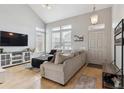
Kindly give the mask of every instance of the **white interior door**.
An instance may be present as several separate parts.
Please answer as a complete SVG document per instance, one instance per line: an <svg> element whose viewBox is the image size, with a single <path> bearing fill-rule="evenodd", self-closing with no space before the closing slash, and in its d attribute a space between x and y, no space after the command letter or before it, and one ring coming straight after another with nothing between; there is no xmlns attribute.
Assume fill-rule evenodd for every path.
<svg viewBox="0 0 124 93"><path fill-rule="evenodd" d="M88 47L89 45L88 52L88 62L90 63L101 64L106 61L106 40L104 31L90 31L89 34L89 43Z"/></svg>

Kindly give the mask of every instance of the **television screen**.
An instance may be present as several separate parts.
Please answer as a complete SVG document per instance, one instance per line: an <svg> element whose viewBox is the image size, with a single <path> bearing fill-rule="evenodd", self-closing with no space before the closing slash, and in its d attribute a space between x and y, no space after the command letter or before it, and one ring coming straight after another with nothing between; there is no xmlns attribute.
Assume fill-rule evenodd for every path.
<svg viewBox="0 0 124 93"><path fill-rule="evenodd" d="M0 31L0 46L27 46L28 44L28 35L24 34L14 33L12 32Z"/></svg>

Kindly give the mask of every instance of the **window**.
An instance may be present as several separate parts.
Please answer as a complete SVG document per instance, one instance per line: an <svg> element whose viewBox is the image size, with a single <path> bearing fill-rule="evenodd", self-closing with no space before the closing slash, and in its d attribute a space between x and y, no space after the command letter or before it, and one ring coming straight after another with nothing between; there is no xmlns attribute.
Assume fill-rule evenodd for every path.
<svg viewBox="0 0 124 93"><path fill-rule="evenodd" d="M71 49L71 30L67 30L69 31L63 31L62 34L62 43L61 41L62 45L62 49Z"/></svg>
<svg viewBox="0 0 124 93"><path fill-rule="evenodd" d="M45 50L45 46L44 48L45 44L45 34L44 30L40 31L42 30L38 30L36 33L36 51L39 52L44 52Z"/></svg>
<svg viewBox="0 0 124 93"><path fill-rule="evenodd" d="M71 25L66 25L64 26L56 27L52 29L52 48L55 49L53 48L58 49L62 49L66 50L67 49L71 49L71 29L72 29Z"/></svg>
<svg viewBox="0 0 124 93"><path fill-rule="evenodd" d="M61 26L61 29L71 29L73 27L70 25L64 25L66 26Z"/></svg>
<svg viewBox="0 0 124 93"><path fill-rule="evenodd" d="M60 48L60 32L55 32L53 33L52 34L52 48L58 48L56 49Z"/></svg>
<svg viewBox="0 0 124 93"><path fill-rule="evenodd" d="M53 31L59 31L60 29L60 27L56 27L51 30Z"/></svg>

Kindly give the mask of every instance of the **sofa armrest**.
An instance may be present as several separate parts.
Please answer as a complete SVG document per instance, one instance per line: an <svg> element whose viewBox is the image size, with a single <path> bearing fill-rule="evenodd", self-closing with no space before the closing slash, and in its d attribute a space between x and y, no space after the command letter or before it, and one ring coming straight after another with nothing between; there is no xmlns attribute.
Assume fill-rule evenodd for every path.
<svg viewBox="0 0 124 93"><path fill-rule="evenodd" d="M86 52L83 52L79 55L81 55L81 58L83 65L86 63L86 59L87 55L86 57Z"/></svg>
<svg viewBox="0 0 124 93"><path fill-rule="evenodd" d="M63 71L64 67L63 64L56 64L49 62L46 63L41 65L44 67L44 71L45 69L49 69L50 71L50 69L56 71Z"/></svg>

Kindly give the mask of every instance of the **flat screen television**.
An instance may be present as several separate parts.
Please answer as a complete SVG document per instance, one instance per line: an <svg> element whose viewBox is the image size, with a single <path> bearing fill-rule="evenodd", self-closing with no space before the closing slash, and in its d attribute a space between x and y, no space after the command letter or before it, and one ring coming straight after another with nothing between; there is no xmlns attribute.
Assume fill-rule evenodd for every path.
<svg viewBox="0 0 124 93"><path fill-rule="evenodd" d="M28 44L28 35L24 34L17 33L4 31L0 31L0 46L27 46Z"/></svg>

